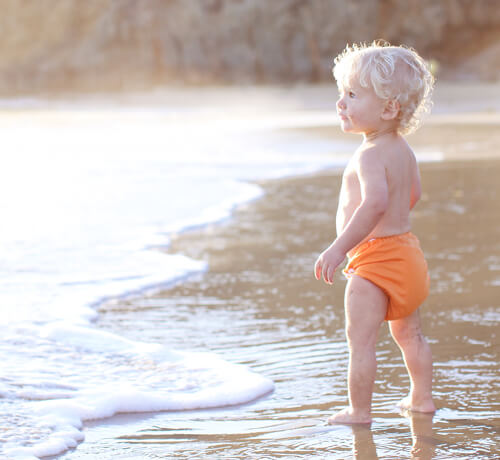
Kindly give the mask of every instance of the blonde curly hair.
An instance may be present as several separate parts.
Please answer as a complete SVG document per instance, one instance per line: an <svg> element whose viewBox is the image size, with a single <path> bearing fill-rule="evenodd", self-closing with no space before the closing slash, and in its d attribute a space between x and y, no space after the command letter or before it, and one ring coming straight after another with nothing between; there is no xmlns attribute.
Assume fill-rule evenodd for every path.
<svg viewBox="0 0 500 460"><path fill-rule="evenodd" d="M339 86L344 86L354 78L365 88L371 87L380 98L388 100L396 100L400 105L398 116L399 123L398 130L399 134L408 134L414 131L420 126L422 117L425 113L429 112L432 105L431 98L435 80L423 58L412 49L404 46L392 46L387 42L375 41L371 44L358 44L348 45L334 60L333 74Z"/></svg>

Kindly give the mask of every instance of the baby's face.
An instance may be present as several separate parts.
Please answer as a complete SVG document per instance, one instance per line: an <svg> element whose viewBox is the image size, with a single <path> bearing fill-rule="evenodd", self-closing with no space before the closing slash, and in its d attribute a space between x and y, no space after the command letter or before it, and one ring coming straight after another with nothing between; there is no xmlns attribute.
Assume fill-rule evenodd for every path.
<svg viewBox="0 0 500 460"><path fill-rule="evenodd" d="M375 92L371 87L366 88L362 86L356 76L352 76L339 84L339 99L336 104L337 112L340 118L342 131L367 135L381 128L381 115L384 109L386 101L378 97Z"/></svg>

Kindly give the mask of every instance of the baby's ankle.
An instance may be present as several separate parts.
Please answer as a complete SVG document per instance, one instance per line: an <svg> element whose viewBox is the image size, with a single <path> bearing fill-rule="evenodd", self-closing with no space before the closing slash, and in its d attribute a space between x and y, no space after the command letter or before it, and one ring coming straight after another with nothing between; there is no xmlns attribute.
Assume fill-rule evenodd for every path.
<svg viewBox="0 0 500 460"><path fill-rule="evenodd" d="M349 407L342 410L331 416L328 420L328 424L370 424L372 421L371 414L370 410L362 409L354 409Z"/></svg>

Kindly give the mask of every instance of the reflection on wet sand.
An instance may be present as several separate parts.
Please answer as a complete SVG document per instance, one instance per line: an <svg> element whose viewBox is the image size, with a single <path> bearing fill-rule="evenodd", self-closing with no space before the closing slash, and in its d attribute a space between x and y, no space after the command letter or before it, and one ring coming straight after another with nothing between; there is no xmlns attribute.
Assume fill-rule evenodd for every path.
<svg viewBox="0 0 500 460"><path fill-rule="evenodd" d="M434 414L430 414L411 412L406 416L410 419L410 424L412 435L411 459L429 460L433 458L436 448L436 441L433 436L433 420Z"/></svg>
<svg viewBox="0 0 500 460"><path fill-rule="evenodd" d="M345 406L347 399L345 376L348 356L344 338L343 285L340 275L332 288L315 282L311 269L318 251L332 238L334 209L340 177L332 170L314 176L265 183L266 197L239 210L231 222L183 235L173 241L171 251L208 261L210 272L152 297L103 306L98 326L111 330L115 328L132 339L159 341L174 349L210 350L233 362L244 364L274 380L276 392L247 406L213 411L155 414L151 419L120 429L102 425L102 438L98 439L99 428L93 428L94 443L89 439L67 458L94 458L90 454L118 445L131 454L140 457L145 450L151 458L285 458L372 459L383 458L488 459L498 457L497 431L500 425L498 346L500 267L500 224L497 199L500 194L500 160L473 161L426 164L421 166L424 195L413 215L413 230L419 237L428 260L432 281L430 295L421 312L424 331L430 342L434 359L434 398L439 409L434 417L416 413L401 415L395 404L407 394L409 382L399 351L383 327L380 333L377 351L378 367L373 406L374 422L371 427L324 427L329 414ZM439 144L446 139L429 138Z"/></svg>
<svg viewBox="0 0 500 460"><path fill-rule="evenodd" d="M433 420L434 414L422 413L407 411L403 414L410 422L412 444L408 456L401 452L401 456L408 457L415 460L433 460L437 442L433 435ZM353 460L375 460L380 458L377 454L377 447L374 440L373 431L370 426L354 425L352 427Z"/></svg>
<svg viewBox="0 0 500 460"><path fill-rule="evenodd" d="M357 460L368 459L378 459L376 447L373 437L373 433L370 426L352 426L353 444L353 459Z"/></svg>

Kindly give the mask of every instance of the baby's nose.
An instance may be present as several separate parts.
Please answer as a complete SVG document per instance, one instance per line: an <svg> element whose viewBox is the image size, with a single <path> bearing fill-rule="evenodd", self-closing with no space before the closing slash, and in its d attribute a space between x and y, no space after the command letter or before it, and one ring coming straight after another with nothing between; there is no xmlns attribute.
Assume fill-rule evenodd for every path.
<svg viewBox="0 0 500 460"><path fill-rule="evenodd" d="M336 104L337 109L341 109L345 108L345 103L343 97L339 98Z"/></svg>

